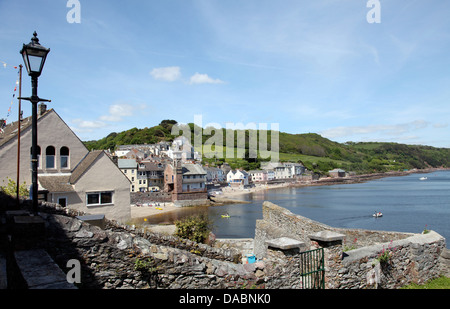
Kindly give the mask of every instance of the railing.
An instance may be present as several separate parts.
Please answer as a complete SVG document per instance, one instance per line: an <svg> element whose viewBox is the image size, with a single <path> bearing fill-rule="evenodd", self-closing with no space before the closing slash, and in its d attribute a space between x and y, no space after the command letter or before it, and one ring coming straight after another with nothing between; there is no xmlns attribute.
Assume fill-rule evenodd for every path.
<svg viewBox="0 0 450 309"><path fill-rule="evenodd" d="M302 284L303 289L325 289L325 273L324 256L324 252L323 248L318 248L318 249L302 252L300 256L300 268Z"/></svg>

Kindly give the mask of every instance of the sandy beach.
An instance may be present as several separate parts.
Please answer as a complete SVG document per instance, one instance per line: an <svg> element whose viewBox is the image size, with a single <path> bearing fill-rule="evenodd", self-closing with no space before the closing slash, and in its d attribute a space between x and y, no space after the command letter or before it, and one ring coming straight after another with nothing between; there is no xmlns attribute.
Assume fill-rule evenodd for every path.
<svg viewBox="0 0 450 309"><path fill-rule="evenodd" d="M150 216L167 212L174 211L178 209L180 209L181 208L173 205L175 204L171 203L160 203L160 206L138 206L132 205L131 208L131 218L141 218Z"/></svg>

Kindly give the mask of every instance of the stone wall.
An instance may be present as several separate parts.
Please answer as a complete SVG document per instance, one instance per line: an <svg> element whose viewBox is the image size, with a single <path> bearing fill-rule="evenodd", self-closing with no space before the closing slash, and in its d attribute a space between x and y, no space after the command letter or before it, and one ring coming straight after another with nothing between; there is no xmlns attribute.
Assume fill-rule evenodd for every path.
<svg viewBox="0 0 450 309"><path fill-rule="evenodd" d="M417 234L408 238L384 243L353 250L346 252L341 264L337 268L337 274L334 278L334 283L337 288L378 288L389 289L398 288L407 284L414 283L421 284L431 279L439 277L442 273L440 265L440 258L441 254L445 248L445 238L433 231L427 234ZM381 252L385 252L389 256L386 261L380 260L379 257Z"/></svg>
<svg viewBox="0 0 450 309"><path fill-rule="evenodd" d="M252 264L241 264L241 251L223 243L218 247L213 247L172 236L164 235L106 220L103 229L85 222L77 218L86 214L49 203L41 203L39 215L45 222L45 235L42 246L63 271L68 271L67 262L74 259L81 263L81 283L76 285L80 288L181 288L185 289L202 288L284 288L288 289L302 288L300 265L302 257L301 252L308 249L324 248L326 288L344 289L355 288L396 288L413 282L422 283L443 274L448 276L450 258L445 247L445 239L437 233L415 234L336 229L296 215L274 204L264 202L264 219L258 221L254 246L260 249L261 259ZM361 237L357 241L368 245L344 252L344 238ZM380 262L377 258L384 249L392 252L386 262ZM294 240L286 244L297 244L292 247L282 245L285 239Z"/></svg>
<svg viewBox="0 0 450 309"><path fill-rule="evenodd" d="M160 202L158 203L167 202L172 202L172 194L170 193L159 191L161 192L131 192L130 194L130 198L131 204L135 204L139 203L143 204L145 203L149 203Z"/></svg>
<svg viewBox="0 0 450 309"><path fill-rule="evenodd" d="M255 235L255 255L261 259L273 259L271 251L268 246L268 241L282 237L288 237L306 244L306 250L321 247L325 249L326 288L339 288L343 289L354 288L360 289L367 288L397 288L410 283L423 283L431 279L448 274L450 256L445 248L445 238L433 231L426 234L418 234L334 228L294 214L287 210L269 202L263 202L263 219L257 221ZM380 261L379 257L384 251L389 257L386 261ZM294 264L298 264L297 257L287 258ZM333 235L327 242L325 238L316 235ZM297 275L298 270L294 267L292 271ZM344 248L352 250L344 252ZM351 240L346 242L346 238Z"/></svg>
<svg viewBox="0 0 450 309"><path fill-rule="evenodd" d="M322 231L332 231L346 236L344 239L344 245L356 248L387 242L393 240L403 239L413 235L410 233L375 231L358 229L351 229L335 228L299 215L294 214L288 210L270 202L263 202L263 219L256 222L255 239L255 253L257 257L262 258L266 251L265 241L269 239L277 238L286 236L306 243L310 242L309 235Z"/></svg>
<svg viewBox="0 0 450 309"><path fill-rule="evenodd" d="M79 213L73 213L68 209L62 209L58 205L45 204L45 211L40 211L40 216L45 219L47 238L46 250L59 266L64 270L68 260L75 259L81 262L81 281L80 288L211 288L227 288L254 287L264 285L266 273L264 263L241 264L241 253L232 248L216 248L171 236L163 235L128 226L124 226L112 221L108 221L104 230L96 226L84 222L72 216L84 215Z"/></svg>

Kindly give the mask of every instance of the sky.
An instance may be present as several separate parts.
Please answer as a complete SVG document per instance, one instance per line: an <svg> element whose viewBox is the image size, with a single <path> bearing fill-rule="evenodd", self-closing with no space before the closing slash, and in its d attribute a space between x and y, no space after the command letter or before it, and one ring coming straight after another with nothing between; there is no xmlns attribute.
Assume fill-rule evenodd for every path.
<svg viewBox="0 0 450 309"><path fill-rule="evenodd" d="M212 123L224 127L228 123L271 127L278 123L280 131L294 134L317 133L339 143L369 141L416 144L450 148L450 2L439 0L380 0L371 5L367 0L137 0L123 1L101 0L0 0L0 118L7 118L8 123L17 120L18 100L12 98L19 71L13 67L23 63L19 51L36 30L41 44L51 50L39 81L38 95L53 102L48 103L83 141L100 139L112 132L155 126L165 119L173 119L181 123L191 123L196 116L203 128ZM30 78L24 71L22 96L32 95ZM22 100L24 117L31 116L31 103ZM369 23L368 16L377 17L379 22Z"/></svg>

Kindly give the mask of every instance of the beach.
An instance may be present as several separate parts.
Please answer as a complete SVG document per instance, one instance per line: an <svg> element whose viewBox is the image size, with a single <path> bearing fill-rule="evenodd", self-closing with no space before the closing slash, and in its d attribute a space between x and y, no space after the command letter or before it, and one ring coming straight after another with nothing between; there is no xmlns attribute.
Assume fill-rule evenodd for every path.
<svg viewBox="0 0 450 309"><path fill-rule="evenodd" d="M174 211L175 211L180 208L176 206L172 203L159 203L160 206L155 206L150 204L149 206L138 206L132 205L131 208L131 218L141 218L150 216L167 212Z"/></svg>

